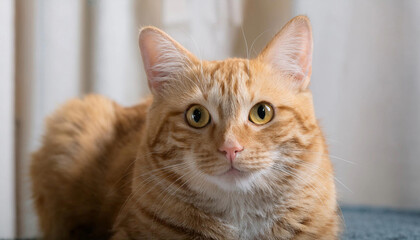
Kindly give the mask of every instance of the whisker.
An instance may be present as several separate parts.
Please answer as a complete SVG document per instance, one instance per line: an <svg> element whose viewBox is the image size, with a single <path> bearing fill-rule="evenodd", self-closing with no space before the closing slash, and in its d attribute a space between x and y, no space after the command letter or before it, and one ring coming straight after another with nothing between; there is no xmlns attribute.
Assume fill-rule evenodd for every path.
<svg viewBox="0 0 420 240"><path fill-rule="evenodd" d="M250 48L250 52L252 53L253 47L255 43L262 35L266 33L269 29L267 29L265 30L258 35L253 41ZM256 51L255 54L257 54Z"/></svg>
<svg viewBox="0 0 420 240"><path fill-rule="evenodd" d="M340 160L350 164L357 165L357 163L344 159L337 156L331 155L332 154L328 155L331 157L329 158Z"/></svg>
<svg viewBox="0 0 420 240"><path fill-rule="evenodd" d="M324 169L323 169L316 165L312 163L301 161L303 160L297 160L299 161L295 163L304 167L309 168L311 167L328 175L331 176L340 184L350 192L352 193L354 192L341 181L332 173L328 172ZM320 173L316 173L316 172L314 173L320 175Z"/></svg>
<svg viewBox="0 0 420 240"><path fill-rule="evenodd" d="M335 159L340 160L347 163L355 165L357 165L357 163L349 160L344 159L340 157L329 154L326 154L322 152L308 150L302 149L300 149L296 151L292 151L292 152L297 153L316 153L321 155L322 156L326 156L332 158L330 159Z"/></svg>
<svg viewBox="0 0 420 240"><path fill-rule="evenodd" d="M188 163L181 162L183 163L174 164L160 168L154 169L147 172L143 174L139 175L133 176L132 181L136 180L137 179L145 176L150 175L156 172L158 172L162 170L169 169L174 167L183 166L181 165L185 165ZM127 186L125 185L131 182L129 182L128 183L121 185L123 186Z"/></svg>
<svg viewBox="0 0 420 240"><path fill-rule="evenodd" d="M155 219L157 215L161 215L160 214L163 210L166 203L169 199L171 194L172 196L174 192L175 193L179 191L178 190L184 186L189 181L195 177L197 173L196 173L189 178L181 185L176 189L172 191L166 192L165 196L159 201L159 203L162 202L165 198L165 200L161 206L160 205L160 210L157 211L159 212L155 212L153 220L153 224L155 221ZM165 192L169 187L164 190ZM159 199L160 194L157 198ZM180 177L184 177L184 174L183 176Z"/></svg>
<svg viewBox="0 0 420 240"><path fill-rule="evenodd" d="M159 177L163 175L167 172L171 170L171 168L166 168L164 169L158 169L156 170L161 170L160 174L154 175L150 172L146 173L152 175L140 182L136 183L138 186L142 186L149 183L153 181L153 178ZM128 202L140 191L144 187L138 187L135 191L134 188L120 209L119 212L118 216L120 216L122 211L124 211L127 206ZM140 199L159 185L160 181L157 181L153 187L150 187L148 191L143 194L135 203L137 204L139 200ZM172 167L172 170L175 169L179 168L179 170L185 169L189 166L182 166L187 164L186 163L184 164L180 164L174 167L175 166L169 166L167 167ZM131 182L129 183L132 183L137 179L141 177L142 176L138 176L138 177L133 178Z"/></svg>
<svg viewBox="0 0 420 240"><path fill-rule="evenodd" d="M305 185L309 187L316 193L316 197L317 197L319 201L325 203L320 197L321 196L320 192L316 189L316 187L320 187L324 189L326 191L327 189L323 186L316 186L312 183L309 181L313 180L313 178L309 178L306 180L301 177L300 177L295 173L293 173L282 168L278 166L273 166L273 170L274 169L278 170L286 174L294 177L301 181Z"/></svg>

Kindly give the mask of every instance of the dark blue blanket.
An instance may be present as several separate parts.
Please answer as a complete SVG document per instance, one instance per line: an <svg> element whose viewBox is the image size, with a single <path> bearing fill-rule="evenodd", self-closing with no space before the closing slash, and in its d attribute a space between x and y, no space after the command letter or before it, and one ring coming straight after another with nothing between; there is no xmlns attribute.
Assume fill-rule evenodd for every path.
<svg viewBox="0 0 420 240"><path fill-rule="evenodd" d="M343 216L345 222L344 231L342 236L342 240L397 240L410 239L420 240L420 211L399 210L395 210L380 208L356 207L342 207Z"/></svg>
<svg viewBox="0 0 420 240"><path fill-rule="evenodd" d="M342 209L343 217L345 222L344 226L344 230L341 240L407 240L405 239L414 240L420 240L420 211L396 210L381 208L357 207L352 207L344 206Z"/></svg>

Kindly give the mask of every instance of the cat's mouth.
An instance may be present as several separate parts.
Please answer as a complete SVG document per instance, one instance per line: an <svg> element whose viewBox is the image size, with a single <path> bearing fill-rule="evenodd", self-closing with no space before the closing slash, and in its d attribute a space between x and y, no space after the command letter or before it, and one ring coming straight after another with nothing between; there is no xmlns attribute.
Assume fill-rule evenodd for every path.
<svg viewBox="0 0 420 240"><path fill-rule="evenodd" d="M226 171L227 172L222 173L222 175L229 174L239 174L242 172L234 167L231 167L231 168Z"/></svg>
<svg viewBox="0 0 420 240"><path fill-rule="evenodd" d="M249 190L252 186L251 182L253 181L255 175L252 171L243 170L234 166L228 166L221 172L210 175L209 180L217 185L221 188L227 191L236 191L239 189L245 191Z"/></svg>
<svg viewBox="0 0 420 240"><path fill-rule="evenodd" d="M233 166L231 166L228 170L224 172L219 175L220 176L231 178L244 178L249 176L249 173L247 172L242 171L238 169Z"/></svg>

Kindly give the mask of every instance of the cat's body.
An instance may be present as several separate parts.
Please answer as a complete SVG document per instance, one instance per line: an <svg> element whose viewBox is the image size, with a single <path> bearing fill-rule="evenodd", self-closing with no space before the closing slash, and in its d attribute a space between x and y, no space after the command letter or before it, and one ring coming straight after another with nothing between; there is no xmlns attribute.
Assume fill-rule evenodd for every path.
<svg viewBox="0 0 420 240"><path fill-rule="evenodd" d="M209 62L199 61L179 46L158 30L151 28L142 31L140 43L153 97L140 105L130 108L124 108L100 96L89 96L82 100L72 100L49 118L42 148L34 155L31 171L36 209L40 217L40 225L46 239L164 239L337 239L339 226L334 181L325 141L314 114L311 93L306 89L311 69L303 63L303 75L284 75L272 77L274 69L264 62L270 55L270 44L256 60L235 59ZM285 35L294 24L307 24L307 18L300 17L290 22L279 36ZM258 117L250 113L255 106L266 106L265 112L258 108ZM300 80L299 87L284 82ZM190 108L194 110L193 118L189 119ZM154 44L164 48L161 54ZM272 116L268 121L262 122L266 116Z"/></svg>
<svg viewBox="0 0 420 240"><path fill-rule="evenodd" d="M70 101L47 120L47 131L45 135L42 148L34 154L31 169L31 173L33 181L34 197L36 209L40 215L40 225L47 239L90 239L90 236L97 236L93 239L105 239L110 236L113 222L118 211L129 193L133 158L137 136L144 128L145 115L148 103L127 109L122 108L101 96L91 95L82 100L74 100Z"/></svg>

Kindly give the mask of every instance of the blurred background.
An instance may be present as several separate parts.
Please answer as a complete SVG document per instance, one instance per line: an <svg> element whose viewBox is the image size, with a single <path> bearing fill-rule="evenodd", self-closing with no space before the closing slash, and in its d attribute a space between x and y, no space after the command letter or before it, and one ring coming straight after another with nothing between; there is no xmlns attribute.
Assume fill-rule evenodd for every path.
<svg viewBox="0 0 420 240"><path fill-rule="evenodd" d="M0 233L0 237L32 237L38 234L36 217L30 199L28 172L30 153L39 147L44 118L66 100L93 92L105 95L125 106L136 104L148 91L137 43L138 30L142 26L153 25L163 29L200 58L211 60L235 57L255 56L284 24L295 15L305 14L312 20L314 39L313 70L311 88L314 95L315 109L330 146L331 157L336 170L339 199L342 204L355 205L384 206L398 208L420 208L420 54L420 0L353 0L344 1L326 0L322 1L302 0L261 1L245 0L55 0L0 0Z"/></svg>

